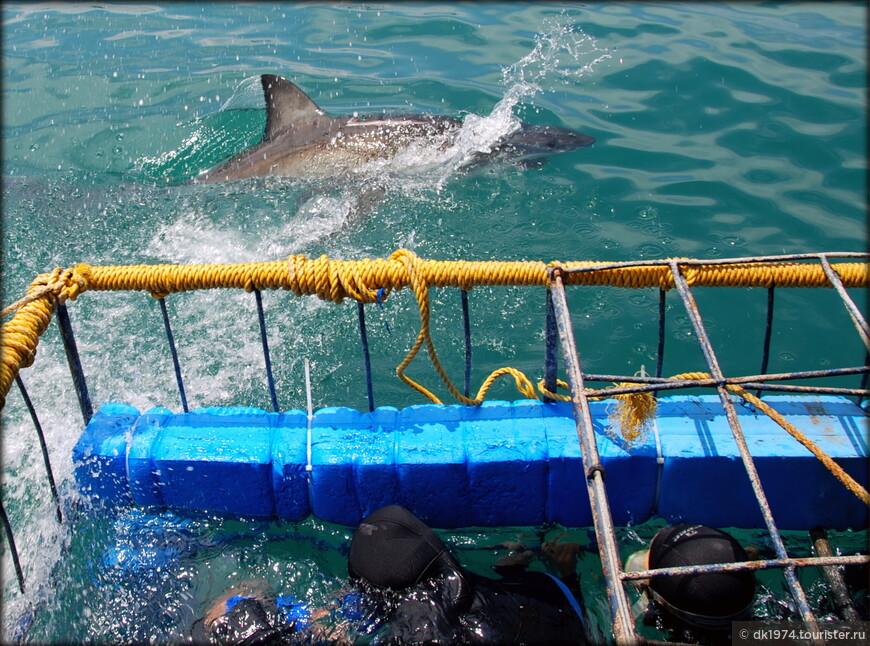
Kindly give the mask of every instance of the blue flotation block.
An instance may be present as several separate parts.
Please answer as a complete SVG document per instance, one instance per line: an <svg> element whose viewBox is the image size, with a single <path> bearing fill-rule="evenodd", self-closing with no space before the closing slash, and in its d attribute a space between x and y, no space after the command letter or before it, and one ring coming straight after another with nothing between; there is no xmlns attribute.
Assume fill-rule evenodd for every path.
<svg viewBox="0 0 870 646"><path fill-rule="evenodd" d="M366 414L350 408L324 408L312 415L311 424L303 411L269 413L257 408L203 408L179 415L160 407L142 413L127 404L105 403L93 417L73 450L80 491L107 505L131 505L299 521L312 513L323 520L350 525L384 504L401 503L434 527L537 525L552 521L568 526L590 526L592 520L575 424L569 404L521 400L485 402L478 407L423 405L401 409L382 407ZM656 514L671 522L695 522L730 527L763 528L763 521L719 399L715 396L660 397L655 423L642 441L631 446L605 432L612 401L593 402L592 411L613 519L619 525L641 523ZM738 415L778 527L795 530L818 525L833 529L867 528L869 510L792 437L763 414L737 402ZM868 479L867 413L846 398L772 396L765 399L866 487Z"/></svg>

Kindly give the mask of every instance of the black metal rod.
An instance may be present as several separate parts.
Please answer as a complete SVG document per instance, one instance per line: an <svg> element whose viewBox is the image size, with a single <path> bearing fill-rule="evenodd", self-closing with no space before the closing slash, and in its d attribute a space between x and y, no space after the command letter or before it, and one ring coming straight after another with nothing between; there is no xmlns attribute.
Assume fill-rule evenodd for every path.
<svg viewBox="0 0 870 646"><path fill-rule="evenodd" d="M786 548L775 522L755 464L739 422L734 405L724 385L720 383L717 387L717 391L741 458L777 555L781 559L788 558ZM687 313L691 321L709 370L714 379L722 381L724 377L694 298L677 260L670 260L671 272ZM784 577L803 620L815 628L816 621L805 593L797 577L794 567L786 567L783 571Z"/></svg>
<svg viewBox="0 0 870 646"><path fill-rule="evenodd" d="M85 425L87 425L93 415L93 409L86 381L82 367L66 304L62 303L57 306L57 319L68 363Z"/></svg>
<svg viewBox="0 0 870 646"><path fill-rule="evenodd" d="M25 585L24 578L20 563L18 552L15 543L11 524L1 500L0 501L0 520L4 526L6 536L12 558L18 581L20 591L23 595L25 591Z"/></svg>
<svg viewBox="0 0 870 646"><path fill-rule="evenodd" d="M62 512L57 489L54 478L44 434L35 409L23 383L19 374L16 378L16 382L23 399L32 419L40 444L48 482L50 487L51 493L56 506L56 516L58 523L62 523L63 519Z"/></svg>
<svg viewBox="0 0 870 646"><path fill-rule="evenodd" d="M369 411L374 411L373 387L372 380L372 372L366 326L364 304L358 300L358 316L360 335L363 353L366 375L366 380Z"/></svg>
<svg viewBox="0 0 870 646"><path fill-rule="evenodd" d="M464 394L466 398L470 398L472 358L472 350L470 321L468 295L468 290L460 289L461 297L465 350L465 373Z"/></svg>
<svg viewBox="0 0 870 646"><path fill-rule="evenodd" d="M775 286L771 285L767 291L767 305L765 331L762 358L760 369L760 374L764 374L768 371L770 347L772 335L772 326L774 311L774 304ZM760 396L760 392L756 392L756 396Z"/></svg>
<svg viewBox="0 0 870 646"><path fill-rule="evenodd" d="M666 325L666 292L663 288L659 288L659 330L657 354L657 359L655 377L661 377L662 373L664 356Z"/></svg>
<svg viewBox="0 0 870 646"><path fill-rule="evenodd" d="M571 391L572 404L587 489L604 575L616 643L623 646L637 643L637 635L626 592L621 580L622 569L614 527L604 482L604 469L601 463L588 399L585 393L582 370L561 273L556 270L550 270L550 284L565 368Z"/></svg>
<svg viewBox="0 0 870 646"><path fill-rule="evenodd" d="M183 410L185 413L189 412L188 404L185 391L178 355L165 301L165 297L158 299L162 314L166 335L172 358L175 375Z"/></svg>
<svg viewBox="0 0 870 646"><path fill-rule="evenodd" d="M558 332L552 294L551 290L548 286L546 293L545 352L544 381L544 385L547 391L555 393L557 389L558 357ZM543 400L546 404L556 401L546 395Z"/></svg>
<svg viewBox="0 0 870 646"><path fill-rule="evenodd" d="M462 329L465 334L465 397L471 397L471 318L468 312L468 289L462 289L458 291L462 296Z"/></svg>
<svg viewBox="0 0 870 646"><path fill-rule="evenodd" d="M270 355L262 298L260 290L254 289L253 292L255 296L262 345L263 349L265 368L268 386L272 407L274 412L279 412L279 408L277 399Z"/></svg>

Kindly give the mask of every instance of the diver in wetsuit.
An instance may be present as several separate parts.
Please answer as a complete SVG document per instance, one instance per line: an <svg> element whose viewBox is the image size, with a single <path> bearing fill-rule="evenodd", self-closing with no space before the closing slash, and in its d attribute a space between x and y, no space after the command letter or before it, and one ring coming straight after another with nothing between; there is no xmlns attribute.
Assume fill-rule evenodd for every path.
<svg viewBox="0 0 870 646"><path fill-rule="evenodd" d="M348 558L348 570L351 580L359 583L364 591L381 602L384 626L374 637L376 644L589 644L579 603L579 582L575 572L566 572L562 580L542 572L527 572L522 564L503 565L493 568L503 577L497 580L477 575L462 568L435 532L406 509L394 505L379 509L363 519L353 535Z"/></svg>
<svg viewBox="0 0 870 646"><path fill-rule="evenodd" d="M753 572L745 570L654 577L638 584L643 594L636 607L636 616L644 615L644 621L688 641L715 644L730 644L731 621L749 620L755 595L755 577ZM661 530L653 537L648 550L635 553L626 562L626 571L721 563L733 563L750 560L747 552L728 532L702 525L675 525Z"/></svg>
<svg viewBox="0 0 870 646"><path fill-rule="evenodd" d="M214 618L206 617L197 621L192 628L191 638L193 644L230 644L240 646L264 646L268 644L292 644L293 636L297 632L295 623L285 621L280 612L275 601L259 596L246 596L238 595L225 600L224 613Z"/></svg>
<svg viewBox="0 0 870 646"><path fill-rule="evenodd" d="M353 536L348 557L348 570L352 584L359 589L345 592L337 601L335 613L314 607L291 597L276 596L255 585L238 585L213 602L205 616L194 624L191 635L193 643L241 646L262 646L268 644L352 643L355 634L374 644L588 644L579 597L579 580L576 573L576 544L551 542L543 546L543 551L559 569L561 577L524 570L531 552L502 558L493 569L503 578L496 580L464 571L434 531L403 507L389 505L374 512L361 521Z"/></svg>

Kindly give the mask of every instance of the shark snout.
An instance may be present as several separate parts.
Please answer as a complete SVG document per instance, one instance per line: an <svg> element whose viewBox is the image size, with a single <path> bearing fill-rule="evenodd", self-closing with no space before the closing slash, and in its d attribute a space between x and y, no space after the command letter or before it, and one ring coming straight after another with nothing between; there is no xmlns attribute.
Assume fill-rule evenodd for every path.
<svg viewBox="0 0 870 646"><path fill-rule="evenodd" d="M574 150L591 145L595 142L595 138L591 136L577 131L551 126L524 125L520 130L509 137L508 143L514 145L519 149L524 149L528 152L539 150L543 153L549 154Z"/></svg>
<svg viewBox="0 0 870 646"><path fill-rule="evenodd" d="M547 126L523 124L521 128L506 138L501 147L502 151L510 157L521 159L526 159L568 152L592 145L596 141L594 137L577 131L553 126Z"/></svg>

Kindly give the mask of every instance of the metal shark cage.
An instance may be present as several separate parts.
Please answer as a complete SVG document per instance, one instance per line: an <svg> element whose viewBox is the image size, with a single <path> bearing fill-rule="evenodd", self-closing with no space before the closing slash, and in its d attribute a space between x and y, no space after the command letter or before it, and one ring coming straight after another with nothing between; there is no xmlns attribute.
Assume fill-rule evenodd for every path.
<svg viewBox="0 0 870 646"><path fill-rule="evenodd" d="M600 464L589 408L589 396L595 393L584 385L591 377L583 374L565 293L564 274L586 270L551 270L549 290L571 391L575 418L581 444L586 479L607 587L615 638L618 644L636 644L638 639L624 583L651 577L716 571L782 568L791 594L802 619L807 625L817 629L817 623L795 571L797 567L838 565L867 562L867 557L823 557L796 559L789 556L773 517L726 385L737 381L725 378L685 275L685 270L702 262L669 260L666 264L696 335L712 378L677 383L661 378L661 363L664 338L664 291L661 292L659 351L656 376L643 386L608 389L608 394L639 391L643 388L659 392L666 388L696 386L714 386L726 413L730 427L739 448L742 460L777 555L777 559L721 565L676 567L630 572L622 570L614 529L607 500L604 471ZM752 262L775 262L812 258L817 259L850 315L865 346L870 346L868 324L844 287L840 277L831 266L828 254L754 258ZM795 389L767 383L771 381L840 374L864 374L859 390L800 388L800 392L836 392L862 397L866 396L866 366L854 369L774 375L760 375L739 380L745 386L762 390ZM769 352L775 286L768 287L768 311L761 373L765 373ZM718 264L725 266L750 259L732 260L702 261L705 265ZM638 266L642 263L616 263L609 267Z"/></svg>
<svg viewBox="0 0 870 646"><path fill-rule="evenodd" d="M33 282L27 296L2 312L16 315L3 325L0 401L4 404L12 380L16 381L36 426L53 495L57 496L41 428L18 372L33 362L39 340L55 312L85 425L94 414L66 303L88 290L142 290L158 297L183 411L189 409L166 302L168 294L195 289L244 288L255 297L271 407L279 411L260 290L282 288L340 303L343 298L355 298L366 378L369 409L374 410L372 371L366 327L365 303L381 303L393 289L413 288L421 313L421 330L414 345L396 372L401 380L436 403L441 403L432 393L403 373L424 343L444 383L460 404L479 405L492 382L503 374L512 374L523 397L570 402L582 455L583 471L606 585L614 636L618 645L651 642L637 633L626 586L640 579L717 571L781 569L800 619L811 629L819 626L796 573L798 568L819 567L825 571L846 620L855 619L836 566L870 563L867 555L837 556L825 550L824 534L816 533L819 557L790 557L773 515L731 396L735 389L798 394L837 395L854 398L860 406L867 396L868 360L855 367L771 374L767 370L773 325L776 290L785 287L832 287L852 321L863 347L870 348L870 331L865 316L846 289L870 286L870 255L861 253L819 253L712 260L674 259L604 263L475 262L422 260L408 250L399 250L385 260L341 261L290 256L289 261L232 265L97 267L82 265L42 275ZM665 568L628 572L623 569L590 407L593 398L663 392L689 388L711 388L718 395L776 557L739 563ZM568 303L567 286L598 285L659 289L657 360L655 374L638 376L585 374ZM538 286L546 288L544 377L536 389L522 373L508 368L493 372L473 399L470 395L471 337L468 290L480 286ZM767 312L760 374L728 378L723 372L692 291L701 286L761 287L767 289ZM463 392L454 386L439 363L429 332L429 287L453 287L461 290L465 356L465 382ZM668 378L662 376L666 321L666 293L675 289L706 362L707 372ZM22 593L24 581L8 516L0 504L4 526ZM814 383L823 378L853 376L861 382L856 388L822 386ZM849 488L869 506L870 494L854 481ZM567 383L557 380L560 347ZM590 389L589 382L615 382L616 386ZM811 386L783 382L814 380ZM569 395L555 394L560 387L567 388Z"/></svg>

